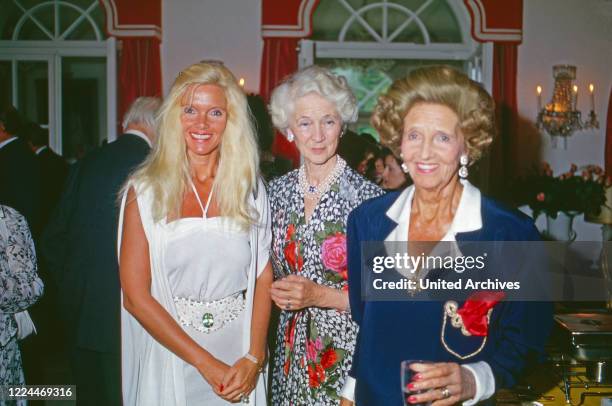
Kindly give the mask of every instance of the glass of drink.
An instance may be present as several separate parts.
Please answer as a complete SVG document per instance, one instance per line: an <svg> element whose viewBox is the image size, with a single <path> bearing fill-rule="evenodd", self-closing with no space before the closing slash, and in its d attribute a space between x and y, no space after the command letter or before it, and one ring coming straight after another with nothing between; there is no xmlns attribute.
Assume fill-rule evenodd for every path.
<svg viewBox="0 0 612 406"><path fill-rule="evenodd" d="M411 390L407 387L413 380L415 374L417 373L411 369L409 365L417 363L426 364L431 364L431 361L419 360L405 360L401 362L401 374L402 396L403 401L405 406L430 406L432 402L430 401L418 403L411 403L407 400L410 396L426 392L429 390Z"/></svg>

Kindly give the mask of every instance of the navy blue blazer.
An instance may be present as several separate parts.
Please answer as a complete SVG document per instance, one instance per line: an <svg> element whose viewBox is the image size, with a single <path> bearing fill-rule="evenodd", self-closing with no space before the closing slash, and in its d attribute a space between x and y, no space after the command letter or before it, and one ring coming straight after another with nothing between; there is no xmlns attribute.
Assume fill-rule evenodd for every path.
<svg viewBox="0 0 612 406"><path fill-rule="evenodd" d="M360 327L350 376L356 379L355 401L357 406L384 405L388 406L403 405L401 388L400 367L401 360L427 360L437 362L471 363L481 361L487 362L493 371L496 389L513 386L528 363L543 356L543 348L552 327L552 304L539 302L500 302L495 306L491 317L486 345L480 353L466 360L461 360L445 349L441 342L442 322L444 314L443 302L415 301L363 301L361 289L361 269L362 241L383 241L398 224L385 214L402 192L393 192L365 202L349 215L347 228L348 244L348 254L349 294L352 316ZM526 241L539 240L540 236L530 218L505 208L497 202L482 196L481 203L482 228L476 231L456 234L456 241L461 246L461 241ZM452 342L453 350L461 354L470 354L482 344L483 337L464 336L454 328L447 328L446 342Z"/></svg>

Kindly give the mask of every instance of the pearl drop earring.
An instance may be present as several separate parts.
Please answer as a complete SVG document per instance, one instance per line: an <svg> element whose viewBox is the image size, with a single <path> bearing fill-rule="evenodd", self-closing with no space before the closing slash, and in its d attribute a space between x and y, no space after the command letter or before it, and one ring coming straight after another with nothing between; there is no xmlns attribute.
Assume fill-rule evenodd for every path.
<svg viewBox="0 0 612 406"><path fill-rule="evenodd" d="M459 169L458 174L462 179L466 179L468 176L468 170L467 166L469 162L469 160L467 154L462 154L460 157L460 165L461 165Z"/></svg>

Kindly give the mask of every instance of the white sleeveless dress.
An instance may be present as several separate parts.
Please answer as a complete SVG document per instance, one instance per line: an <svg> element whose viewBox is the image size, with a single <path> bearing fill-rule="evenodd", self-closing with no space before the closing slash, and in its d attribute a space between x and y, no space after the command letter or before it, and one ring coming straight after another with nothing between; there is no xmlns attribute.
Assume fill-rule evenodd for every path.
<svg viewBox="0 0 612 406"><path fill-rule="evenodd" d="M247 307L233 320L216 331L205 333L189 325L180 325L197 343L218 359L231 366L249 350L250 324L254 283L248 279L254 272L258 276L267 263L270 243L269 221L264 221L258 228L257 237L253 237L253 231L241 230L234 220L224 217L207 218L210 198L204 207L193 187L202 212L202 217L182 218L169 223L159 222L144 228L152 252L153 245L157 255L151 255L153 278L159 272L166 287L161 303L180 324L181 318L175 300L187 300L207 302L244 294ZM126 343L125 327L121 333L124 350L128 347L137 350L143 344L164 357L166 361L171 358L170 368L174 371L169 375L163 369L169 367L166 362L154 362L147 366L143 366L142 359L154 358L143 352L135 361L132 356L126 365L126 357L122 356L124 376L127 368L132 369L123 380L124 404L167 404L190 405L223 406L231 404L217 396L195 367L183 361L150 337L147 332L134 342L131 337ZM262 374L256 388L250 396L250 405L266 405L264 373ZM266 219L268 211L265 190L262 185L258 191L260 196L255 203L262 221ZM138 195L139 209L145 226L143 203L148 200L148 193L141 191ZM143 392L143 378L149 388L156 387L155 392L161 392L157 398ZM123 317L128 322L131 315L124 311ZM147 369L145 374L133 371L134 367L138 370ZM253 249L251 241L255 238L257 249ZM132 322L127 331L135 327ZM151 368L157 369L158 376ZM145 341L135 345L140 339Z"/></svg>
<svg viewBox="0 0 612 406"><path fill-rule="evenodd" d="M250 259L249 235L247 231L242 231L232 219L221 217L207 218L211 193L204 208L196 190L192 185L196 197L202 211L202 218L185 218L174 221L164 226L168 234L166 248L165 262L170 288L174 298L190 299L201 302L214 301L246 291ZM243 326L244 310L238 317L218 330L208 333L201 332L191 326L183 326L184 330L199 344L216 358L231 366L244 354L241 341L235 338L241 336ZM184 363L186 401L190 405L226 405L230 404L217 395L194 366Z"/></svg>

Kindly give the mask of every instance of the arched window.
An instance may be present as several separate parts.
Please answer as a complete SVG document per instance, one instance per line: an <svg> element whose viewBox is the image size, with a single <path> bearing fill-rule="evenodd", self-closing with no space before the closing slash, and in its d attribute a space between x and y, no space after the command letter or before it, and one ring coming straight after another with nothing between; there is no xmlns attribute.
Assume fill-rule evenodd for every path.
<svg viewBox="0 0 612 406"><path fill-rule="evenodd" d="M375 132L370 127L368 121L379 94L385 91L393 81L418 66L440 64L450 65L464 71L473 79L482 83L490 90L490 66L483 62L492 59L485 54L491 52L490 45L482 45L474 41L470 34L469 16L464 6L455 0L321 0L314 12L312 24L313 34L309 39L300 41L299 65L303 67L314 63L330 67L333 71L346 77L359 101L360 119L355 128L357 132Z"/></svg>
<svg viewBox="0 0 612 406"><path fill-rule="evenodd" d="M0 88L4 89L0 103L12 103L29 120L36 122L49 129L50 146L57 152L70 159L76 158L107 140L113 140L116 135L116 42L114 38L106 38L104 27L105 17L98 0L4 0L0 20Z"/></svg>

